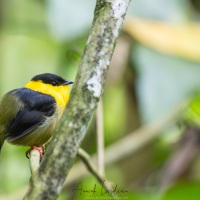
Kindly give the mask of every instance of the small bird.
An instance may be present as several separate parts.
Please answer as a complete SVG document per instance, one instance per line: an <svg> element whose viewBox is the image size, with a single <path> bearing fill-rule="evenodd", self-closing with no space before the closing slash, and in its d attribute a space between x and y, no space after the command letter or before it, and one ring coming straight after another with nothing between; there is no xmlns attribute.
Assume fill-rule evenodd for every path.
<svg viewBox="0 0 200 200"><path fill-rule="evenodd" d="M44 145L52 136L56 126L57 125L68 102L70 93L69 90L69 85L73 83L72 81L66 80L54 74L48 73L43 73L35 76L22 88L15 89L5 94L0 102L0 151L5 140L16 145L28 146L32 147L26 153L27 157L32 149L37 149L40 153L40 157L44 156L43 155L44 149Z"/></svg>

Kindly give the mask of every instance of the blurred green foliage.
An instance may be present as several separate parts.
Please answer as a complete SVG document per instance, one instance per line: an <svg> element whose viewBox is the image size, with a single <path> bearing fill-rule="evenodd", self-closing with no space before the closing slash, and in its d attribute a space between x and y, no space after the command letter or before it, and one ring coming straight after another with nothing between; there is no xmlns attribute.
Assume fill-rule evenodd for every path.
<svg viewBox="0 0 200 200"><path fill-rule="evenodd" d="M0 92L1 96L13 88L23 87L34 75L46 72L56 73L68 79L74 80L77 72L79 63L86 43L91 23L95 1L88 0L83 3L76 1L67 0L62 2L54 0L49 1L1 0L1 6L0 33ZM146 121L156 120L163 117L174 105L186 99L192 99L189 107L180 116L182 121L199 126L200 112L200 95L194 93L200 87L199 74L200 70L199 63L186 60L157 52L153 49L148 48L144 45L134 43L126 64L120 72L120 77L117 81L112 79L112 75L108 76L109 81L106 85L103 98L104 127L106 147L128 134ZM118 162L106 167L106 177L121 188L126 189L129 193L120 196L133 200L175 200L179 199L197 200L199 191L199 183L190 181L185 176L185 181L175 185L165 192L163 196L159 193L159 176L162 176L162 168L173 151L172 145L180 139L183 128L172 122L163 132L158 139L147 145L138 152L123 158ZM28 147L16 147L5 142L1 153L0 164L0 182L0 197L12 194L29 185L30 173L29 164L24 154ZM146 0L134 0L129 9L129 13L137 16L179 23L192 18L199 19L198 7L193 12L192 8L196 5L195 1L180 1L154 0L150 2ZM96 152L95 115L94 115L82 147L91 154ZM79 181L62 192L59 198L61 200L71 199L73 189L78 183L82 182L86 188L91 188L96 184L97 188L101 188L93 176L89 175ZM75 199L84 199L93 195L80 196L77 192ZM136 71L136 75L132 74L131 67ZM119 44L121 49L125 48L123 44ZM125 57L122 53L116 57ZM117 61L113 61L113 69ZM194 173L199 174L199 169ZM118 71L114 69L114 74Z"/></svg>
<svg viewBox="0 0 200 200"><path fill-rule="evenodd" d="M194 200L198 200L199 198L199 191L200 183L198 182L180 182L182 183L178 183L170 188L164 195L162 199L161 197L161 200L178 200L176 199L187 200L189 199Z"/></svg>
<svg viewBox="0 0 200 200"><path fill-rule="evenodd" d="M200 126L200 95L198 92L191 100L187 109L183 112L183 116L182 116L185 121L190 124L192 124L198 127Z"/></svg>

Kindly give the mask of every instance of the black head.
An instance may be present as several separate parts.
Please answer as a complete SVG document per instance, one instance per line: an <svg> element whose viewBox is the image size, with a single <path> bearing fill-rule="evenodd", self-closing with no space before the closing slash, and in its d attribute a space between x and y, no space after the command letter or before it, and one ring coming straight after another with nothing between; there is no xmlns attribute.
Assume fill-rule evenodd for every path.
<svg viewBox="0 0 200 200"><path fill-rule="evenodd" d="M45 74L40 74L35 76L30 80L35 81L42 81L43 83L50 84L54 86L67 85L71 84L74 82L67 80L65 80L61 77L57 75L49 73L43 73Z"/></svg>

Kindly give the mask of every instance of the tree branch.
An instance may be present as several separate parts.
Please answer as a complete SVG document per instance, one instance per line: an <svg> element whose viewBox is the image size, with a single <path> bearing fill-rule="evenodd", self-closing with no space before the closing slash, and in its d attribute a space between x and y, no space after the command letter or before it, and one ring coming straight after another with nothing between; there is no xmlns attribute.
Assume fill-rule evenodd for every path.
<svg viewBox="0 0 200 200"><path fill-rule="evenodd" d="M34 174L38 169L40 165L40 154L38 150L34 149L32 151L31 149L29 163L30 163L30 167L32 175L34 175Z"/></svg>
<svg viewBox="0 0 200 200"><path fill-rule="evenodd" d="M105 177L99 172L93 164L90 157L88 153L83 150L84 149L79 148L77 156L78 155L79 157L83 162L86 166L89 172L91 172L92 176L93 174L94 176L102 186L107 191L113 190L112 184L108 181L106 180L105 182ZM116 195L112 193L108 193L113 197L116 197Z"/></svg>
<svg viewBox="0 0 200 200"><path fill-rule="evenodd" d="M32 181L28 194L23 198L30 200L35 199L39 200L46 199L56 199L61 191L64 181L74 161L80 144L86 133L87 127L103 91L103 88L111 58L113 53L117 38L130 0L97 0L92 28L89 36L79 68L75 83L72 90L70 99L66 110L61 120L60 126L58 127L41 163L40 168Z"/></svg>

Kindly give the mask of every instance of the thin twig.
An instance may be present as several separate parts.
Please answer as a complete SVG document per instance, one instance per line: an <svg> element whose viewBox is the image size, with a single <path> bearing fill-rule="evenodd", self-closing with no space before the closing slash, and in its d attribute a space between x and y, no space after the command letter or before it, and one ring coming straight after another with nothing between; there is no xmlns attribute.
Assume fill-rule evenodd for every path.
<svg viewBox="0 0 200 200"><path fill-rule="evenodd" d="M79 148L77 156L78 155L79 157L83 162L87 168L89 172L91 172L92 176L93 174L94 176L98 181L104 188L107 191L109 191L113 189L112 185L113 185L112 183L106 180L105 179L105 178L97 169L93 164L91 161L91 159L88 153L82 149L80 148ZM117 196L113 193L109 193L112 197L116 197Z"/></svg>
<svg viewBox="0 0 200 200"><path fill-rule="evenodd" d="M34 149L30 152L30 160L29 158L30 167L32 175L37 171L40 165L40 154L38 150Z"/></svg>
<svg viewBox="0 0 200 200"><path fill-rule="evenodd" d="M96 116L97 135L97 164L99 173L103 175L104 177L105 173L104 158L104 135L103 126L104 128L103 121L103 102L102 98L101 98L98 104Z"/></svg>

